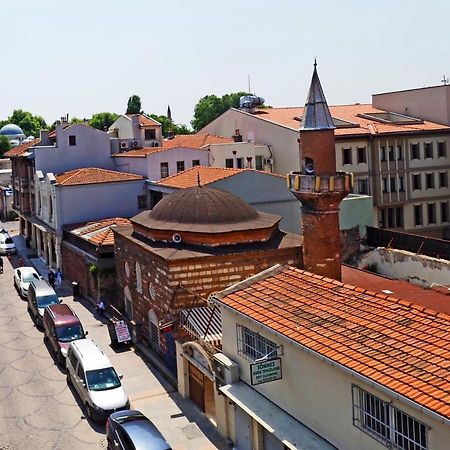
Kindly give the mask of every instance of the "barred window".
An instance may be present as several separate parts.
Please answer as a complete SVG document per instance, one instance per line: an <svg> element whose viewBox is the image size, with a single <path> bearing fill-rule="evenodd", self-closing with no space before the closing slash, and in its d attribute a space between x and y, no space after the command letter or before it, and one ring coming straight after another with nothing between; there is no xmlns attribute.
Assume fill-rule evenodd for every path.
<svg viewBox="0 0 450 450"><path fill-rule="evenodd" d="M238 353L245 358L252 362L258 359L266 357L273 357L277 356L277 345L273 342L265 338L253 331L243 326L237 325L237 333Z"/></svg>
<svg viewBox="0 0 450 450"><path fill-rule="evenodd" d="M142 277L140 265L137 261L135 267L136 281L136 290L140 293L142 293Z"/></svg>
<svg viewBox="0 0 450 450"><path fill-rule="evenodd" d="M353 424L357 427L388 447L403 450L427 450L427 426L409 415L355 385L352 386L353 409Z"/></svg>

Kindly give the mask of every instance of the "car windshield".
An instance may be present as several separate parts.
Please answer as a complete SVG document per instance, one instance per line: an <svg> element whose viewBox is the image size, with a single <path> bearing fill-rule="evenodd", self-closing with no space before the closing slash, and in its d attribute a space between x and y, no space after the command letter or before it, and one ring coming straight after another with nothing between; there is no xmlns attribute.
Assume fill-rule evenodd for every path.
<svg viewBox="0 0 450 450"><path fill-rule="evenodd" d="M60 342L70 342L74 340L84 338L84 333L80 324L75 324L77 325L64 326L56 328L57 337Z"/></svg>
<svg viewBox="0 0 450 450"><path fill-rule="evenodd" d="M39 280L39 276L35 273L27 273L23 275L22 280L24 282L29 283L34 280Z"/></svg>
<svg viewBox="0 0 450 450"><path fill-rule="evenodd" d="M13 244L13 240L9 237L5 239L5 244Z"/></svg>
<svg viewBox="0 0 450 450"><path fill-rule="evenodd" d="M49 294L51 295L37 297L37 306L40 308L44 308L50 305L60 303L56 294Z"/></svg>
<svg viewBox="0 0 450 450"><path fill-rule="evenodd" d="M93 391L100 391L104 390L113 389L121 386L121 383L113 367L109 367L109 368L94 370L86 372L87 381L89 389Z"/></svg>

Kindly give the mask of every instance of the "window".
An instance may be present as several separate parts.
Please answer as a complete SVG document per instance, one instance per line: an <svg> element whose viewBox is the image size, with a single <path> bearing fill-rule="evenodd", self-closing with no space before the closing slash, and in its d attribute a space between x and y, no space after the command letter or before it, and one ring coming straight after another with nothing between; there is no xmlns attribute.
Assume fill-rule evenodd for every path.
<svg viewBox="0 0 450 450"><path fill-rule="evenodd" d="M449 205L448 202L442 202L440 203L441 215L441 223L444 223L449 222L449 218L448 209Z"/></svg>
<svg viewBox="0 0 450 450"><path fill-rule="evenodd" d="M393 157L395 156L394 153L394 146L389 146L388 155L389 162L390 161L394 161L395 158Z"/></svg>
<svg viewBox="0 0 450 450"><path fill-rule="evenodd" d="M229 158L225 159L225 167L228 168L233 168L234 166L234 160L232 158Z"/></svg>
<svg viewBox="0 0 450 450"><path fill-rule="evenodd" d="M436 222L436 208L434 203L429 203L427 204L428 220L428 224L435 224Z"/></svg>
<svg viewBox="0 0 450 450"><path fill-rule="evenodd" d="M144 134L144 140L152 140L156 139L156 130L154 129L145 129Z"/></svg>
<svg viewBox="0 0 450 450"><path fill-rule="evenodd" d="M403 160L403 150L401 145L397 145L397 160Z"/></svg>
<svg viewBox="0 0 450 450"><path fill-rule="evenodd" d="M387 178L382 178L382 191L383 193L387 193L388 191L387 182Z"/></svg>
<svg viewBox="0 0 450 450"><path fill-rule="evenodd" d="M419 174L413 174L412 177L413 190L420 190L421 188L421 175Z"/></svg>
<svg viewBox="0 0 450 450"><path fill-rule="evenodd" d="M395 448L403 450L427 450L427 427L426 425L393 406L389 403L382 400L357 386L353 385L352 390L353 412L353 425L371 436L378 441L390 448Z"/></svg>
<svg viewBox="0 0 450 450"><path fill-rule="evenodd" d="M185 162L183 161L177 161L176 166L177 164L177 173L183 172L185 169Z"/></svg>
<svg viewBox="0 0 450 450"><path fill-rule="evenodd" d="M192 167L199 166L200 164L200 160L192 160Z"/></svg>
<svg viewBox="0 0 450 450"><path fill-rule="evenodd" d="M447 155L446 146L446 142L438 142L438 156L439 158L444 157L444 159Z"/></svg>
<svg viewBox="0 0 450 450"><path fill-rule="evenodd" d="M236 158L237 168L244 168L244 158L240 157L242 158Z"/></svg>
<svg viewBox="0 0 450 450"><path fill-rule="evenodd" d="M444 187L448 187L448 178L446 170L445 172L440 172L439 175L439 186L440 188Z"/></svg>
<svg viewBox="0 0 450 450"><path fill-rule="evenodd" d="M75 146L76 144L76 136L74 135L69 135L69 146Z"/></svg>
<svg viewBox="0 0 450 450"><path fill-rule="evenodd" d="M426 189L433 189L434 187L434 173L427 173L426 176Z"/></svg>
<svg viewBox="0 0 450 450"><path fill-rule="evenodd" d="M165 178L169 176L169 171L168 162L161 162L160 165L160 170L161 178Z"/></svg>
<svg viewBox="0 0 450 450"><path fill-rule="evenodd" d="M414 205L414 222L415 226L419 226L423 224L422 213L422 206L420 205Z"/></svg>
<svg viewBox="0 0 450 450"><path fill-rule="evenodd" d="M433 158L433 144L431 143L425 143L424 145L424 149L425 159L429 158Z"/></svg>
<svg viewBox="0 0 450 450"><path fill-rule="evenodd" d="M241 325L237 325L237 335L238 353L245 358L252 361L268 356L277 356L277 345L273 342L265 338L253 331Z"/></svg>
<svg viewBox="0 0 450 450"><path fill-rule="evenodd" d="M136 284L136 290L140 293L142 293L142 277L140 265L137 261L135 265Z"/></svg>
<svg viewBox="0 0 450 450"><path fill-rule="evenodd" d="M368 185L368 181L369 180L360 178L361 179L357 179L357 188L358 192L357 193L361 195L368 195L369 193Z"/></svg>
<svg viewBox="0 0 450 450"><path fill-rule="evenodd" d="M390 228L395 228L394 217L395 210L392 208L388 208L387 211L387 227Z"/></svg>
<svg viewBox="0 0 450 450"><path fill-rule="evenodd" d="M255 169L258 170L263 170L264 168L263 160L263 156L259 155L256 155L255 158Z"/></svg>
<svg viewBox="0 0 450 450"><path fill-rule="evenodd" d="M403 226L403 208L401 207L396 207L395 210L395 227L398 228L402 228Z"/></svg>
<svg viewBox="0 0 450 450"><path fill-rule="evenodd" d="M147 199L146 195L140 195L137 197L138 201L138 208L141 209L146 209L147 207Z"/></svg>
<svg viewBox="0 0 450 450"><path fill-rule="evenodd" d="M390 177L390 192L396 192L396 178L394 177Z"/></svg>
<svg viewBox="0 0 450 450"><path fill-rule="evenodd" d="M386 148L383 146L381 146L380 149L380 159L382 162L386 161Z"/></svg>
<svg viewBox="0 0 450 450"><path fill-rule="evenodd" d="M367 162L366 157L366 148L364 147L358 147L357 150L357 156L358 164L363 164Z"/></svg>
<svg viewBox="0 0 450 450"><path fill-rule="evenodd" d="M399 183L399 189L398 187L399 192L404 192L404 178L403 176L399 176L398 181L399 181L398 185Z"/></svg>
<svg viewBox="0 0 450 450"><path fill-rule="evenodd" d="M352 155L351 148L343 148L342 151L342 157L343 165L351 165L352 163Z"/></svg>
<svg viewBox="0 0 450 450"><path fill-rule="evenodd" d="M411 160L418 159L420 159L420 148L419 144L415 143L417 144L411 144Z"/></svg>

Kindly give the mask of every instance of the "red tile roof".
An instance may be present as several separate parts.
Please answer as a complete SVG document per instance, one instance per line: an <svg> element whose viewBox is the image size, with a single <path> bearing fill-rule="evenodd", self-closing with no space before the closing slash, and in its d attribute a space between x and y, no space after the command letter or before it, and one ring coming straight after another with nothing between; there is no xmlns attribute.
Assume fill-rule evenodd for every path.
<svg viewBox="0 0 450 450"><path fill-rule="evenodd" d="M386 112L373 107L371 104L356 104L352 105L345 105L329 106L332 117L356 124L358 127L344 128L335 128L335 136L364 135L373 135L391 133L404 133L445 130L450 132L450 127L443 125L426 121L416 124L403 124L385 123L358 116L362 114L381 113ZM283 108L268 108L257 110L255 115L256 117L298 130L301 124L300 119L303 113L303 107L287 107Z"/></svg>
<svg viewBox="0 0 450 450"><path fill-rule="evenodd" d="M436 312L398 298L369 291L291 267L276 267L252 279L246 280L219 293L214 296L218 301L313 351L346 368L350 369L425 408L450 420L450 315Z"/></svg>
<svg viewBox="0 0 450 450"><path fill-rule="evenodd" d="M361 287L368 290L381 294L386 293L385 291L390 291L389 295L401 298L434 310L439 312L443 312L450 315L450 292L446 287L425 288L408 282L403 280L396 280L377 274L353 267L342 265L342 278L345 283Z"/></svg>
<svg viewBox="0 0 450 450"><path fill-rule="evenodd" d="M121 182L141 180L144 178L139 175L102 169L98 168L79 168L81 169L76 169L57 175L56 178L57 183L64 186L75 185L93 184L104 183Z"/></svg>
<svg viewBox="0 0 450 450"><path fill-rule="evenodd" d="M230 138L208 134L195 134L191 135L177 135L171 139L166 139L162 141L162 147L145 147L143 148L115 154L114 157L144 157L149 154L168 150L181 147L202 150L209 145L216 144L223 144L234 143L234 139Z"/></svg>
<svg viewBox="0 0 450 450"><path fill-rule="evenodd" d="M142 126L160 126L161 124L152 118L142 114L139 114L139 124ZM134 115L135 114L126 114L127 117L131 119Z"/></svg>
<svg viewBox="0 0 450 450"><path fill-rule="evenodd" d="M4 154L7 157L16 157L23 156L25 152L26 153L27 149L36 145L40 142L40 138L37 138L32 141L27 143L22 144L14 148L13 148Z"/></svg>
<svg viewBox="0 0 450 450"><path fill-rule="evenodd" d="M125 218L112 218L97 221L93 221L69 226L65 228L75 235L79 236L93 244L99 246L114 245L114 234L111 228L121 225L128 225L132 222Z"/></svg>
<svg viewBox="0 0 450 450"><path fill-rule="evenodd" d="M201 185L206 185L222 179L228 178L240 173L249 171L256 172L270 176L283 177L280 175L267 172L258 171L251 169L224 168L200 166L196 166L181 172L162 179L157 184L159 185L181 189L197 186L199 176Z"/></svg>

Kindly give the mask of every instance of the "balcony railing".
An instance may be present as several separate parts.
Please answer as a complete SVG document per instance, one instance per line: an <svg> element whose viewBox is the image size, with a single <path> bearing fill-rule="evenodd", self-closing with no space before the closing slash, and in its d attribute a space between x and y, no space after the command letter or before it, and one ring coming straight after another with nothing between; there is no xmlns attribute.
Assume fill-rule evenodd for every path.
<svg viewBox="0 0 450 450"><path fill-rule="evenodd" d="M349 192L353 186L353 174L342 172L338 172L334 175L327 176L311 175L303 174L299 172L292 172L287 175L287 184L289 189L294 192L315 193Z"/></svg>

